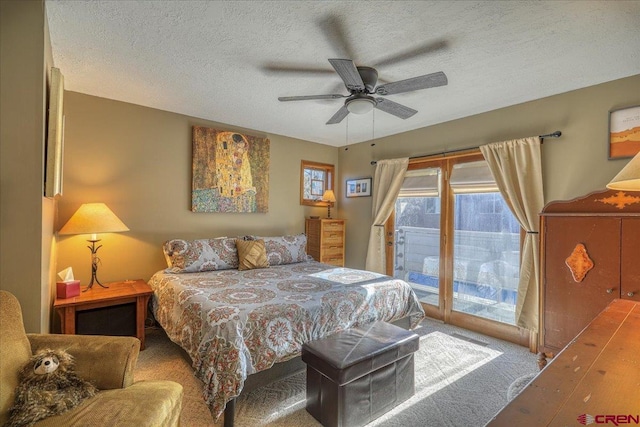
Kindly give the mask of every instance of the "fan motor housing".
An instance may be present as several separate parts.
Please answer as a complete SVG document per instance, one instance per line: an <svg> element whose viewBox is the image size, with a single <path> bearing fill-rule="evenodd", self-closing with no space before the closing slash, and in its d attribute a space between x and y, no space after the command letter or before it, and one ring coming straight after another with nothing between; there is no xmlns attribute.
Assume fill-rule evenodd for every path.
<svg viewBox="0 0 640 427"><path fill-rule="evenodd" d="M365 87L367 93L374 93L374 90L377 83L378 75L377 70L371 67L363 66L356 66L358 72L361 77Z"/></svg>

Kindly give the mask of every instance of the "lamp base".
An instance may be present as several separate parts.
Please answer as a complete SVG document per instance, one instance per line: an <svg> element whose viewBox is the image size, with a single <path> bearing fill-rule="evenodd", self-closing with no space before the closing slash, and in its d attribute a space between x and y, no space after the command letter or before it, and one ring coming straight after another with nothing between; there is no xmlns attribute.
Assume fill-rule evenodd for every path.
<svg viewBox="0 0 640 427"><path fill-rule="evenodd" d="M109 288L109 287L102 284L97 278L95 274L95 272L93 272L91 280L89 284L86 289L83 290L83 292L85 292L91 289L94 283L95 283L104 288Z"/></svg>
<svg viewBox="0 0 640 427"><path fill-rule="evenodd" d="M92 266L92 275L91 280L87 288L82 291L85 292L91 289L94 283L96 283L100 286L104 288L108 288L108 286L103 285L97 278L97 274L98 264L100 260L97 256L97 251L102 245L95 247L95 243L100 241L100 239L93 240L88 240L92 245L87 247L91 250Z"/></svg>

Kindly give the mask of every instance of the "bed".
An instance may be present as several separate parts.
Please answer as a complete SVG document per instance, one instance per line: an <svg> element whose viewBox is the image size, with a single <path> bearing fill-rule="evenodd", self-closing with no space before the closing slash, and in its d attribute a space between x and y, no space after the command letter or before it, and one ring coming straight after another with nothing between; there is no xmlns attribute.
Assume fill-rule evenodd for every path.
<svg viewBox="0 0 640 427"><path fill-rule="evenodd" d="M305 255L306 235L301 235L259 238L251 235L248 245L258 246L258 254L266 258L266 267L259 268L243 265L247 258L245 249L237 250L247 240L236 238L205 239L196 241L172 240L163 246L169 268L155 273L149 282L154 292L151 305L153 314L170 339L182 347L190 356L196 376L204 382L203 394L215 420L219 418L228 402L239 396L248 377L299 356L303 344L355 326L379 320L394 322L404 318L412 329L424 318L424 312L414 292L406 282L372 272L342 268L316 262Z"/></svg>

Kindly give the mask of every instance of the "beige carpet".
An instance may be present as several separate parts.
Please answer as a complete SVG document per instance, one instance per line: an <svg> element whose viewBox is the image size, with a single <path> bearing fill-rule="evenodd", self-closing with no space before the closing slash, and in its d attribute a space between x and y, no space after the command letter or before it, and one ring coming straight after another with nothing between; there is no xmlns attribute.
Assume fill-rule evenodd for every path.
<svg viewBox="0 0 640 427"><path fill-rule="evenodd" d="M415 356L416 392L414 397L370 424L370 426L389 426L428 425L432 427L463 427L484 425L501 408L507 403L507 392L513 381L525 375L537 372L536 356L523 347L430 320L426 318L416 331L420 336L420 349ZM135 372L135 380L168 379L181 383L185 390L181 423L182 427L223 425L214 422L201 396L201 382L193 376L188 356L175 344L170 341L161 329L147 329L146 350L141 352ZM260 389L240 398L236 406L236 426L242 427L271 426L294 427L305 426L321 426L305 411L305 374L301 373L290 378Z"/></svg>

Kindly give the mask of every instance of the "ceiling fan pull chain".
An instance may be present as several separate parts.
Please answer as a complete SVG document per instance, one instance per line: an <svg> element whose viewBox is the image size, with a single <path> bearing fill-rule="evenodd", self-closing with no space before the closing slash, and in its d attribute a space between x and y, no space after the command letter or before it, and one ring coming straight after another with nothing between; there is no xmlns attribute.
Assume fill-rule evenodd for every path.
<svg viewBox="0 0 640 427"><path fill-rule="evenodd" d="M373 113L372 116L372 141L375 140L375 108L372 113Z"/></svg>
<svg viewBox="0 0 640 427"><path fill-rule="evenodd" d="M348 134L349 126L349 119L347 116L346 127L346 135L345 140L346 138L346 143L347 147L349 145L348 136L349 132Z"/></svg>

